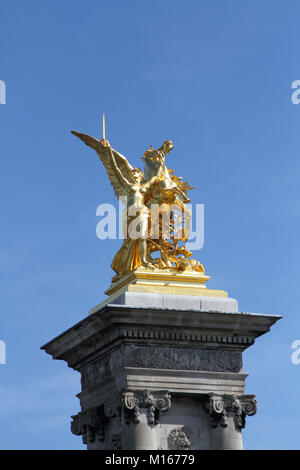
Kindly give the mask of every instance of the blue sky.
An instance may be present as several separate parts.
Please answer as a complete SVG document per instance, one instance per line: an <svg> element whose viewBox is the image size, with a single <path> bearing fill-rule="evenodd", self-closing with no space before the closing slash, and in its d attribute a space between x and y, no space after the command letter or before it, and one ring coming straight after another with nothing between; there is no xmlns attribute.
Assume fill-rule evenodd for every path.
<svg viewBox="0 0 300 470"><path fill-rule="evenodd" d="M241 311L281 314L285 317L244 354L244 369L248 374L246 393L257 394L259 409L257 416L247 419L243 445L248 449L299 449L300 417L299 405L300 367L291 363L291 343L300 337L299 302L299 268L300 106L291 103L292 82L300 78L300 6L298 1L188 0L71 1L2 0L0 4L0 79L5 81L7 89L6 105L0 104L1 208L2 223L0 251L1 293L0 339L7 343L7 365L0 365L1 449L82 449L81 439L69 433L69 416L79 411L79 402L75 395L80 391L79 374L39 350L40 346L85 317L90 309L102 300L112 274L110 263L121 242L96 239L96 208L101 202L115 203L115 197L96 155L70 134L71 129L101 136L101 112L107 114L107 138L135 165L140 165L140 158L149 145L159 146L164 139L174 139L175 147L170 158L170 167L194 186L192 202L205 204L205 245L193 255L202 262L211 278L207 287L226 290L238 300Z"/></svg>

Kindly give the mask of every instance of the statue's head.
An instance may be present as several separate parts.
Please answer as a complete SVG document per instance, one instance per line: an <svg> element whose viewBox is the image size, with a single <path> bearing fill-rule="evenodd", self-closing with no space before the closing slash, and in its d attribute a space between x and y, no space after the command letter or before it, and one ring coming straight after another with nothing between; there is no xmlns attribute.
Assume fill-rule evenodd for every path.
<svg viewBox="0 0 300 470"><path fill-rule="evenodd" d="M172 141L173 140L168 140L164 141L164 142L161 147L161 150L166 154L168 153L173 149L174 145Z"/></svg>
<svg viewBox="0 0 300 470"><path fill-rule="evenodd" d="M143 173L141 169L136 167L134 167L132 171L132 178L135 183L140 183L142 181L143 177Z"/></svg>

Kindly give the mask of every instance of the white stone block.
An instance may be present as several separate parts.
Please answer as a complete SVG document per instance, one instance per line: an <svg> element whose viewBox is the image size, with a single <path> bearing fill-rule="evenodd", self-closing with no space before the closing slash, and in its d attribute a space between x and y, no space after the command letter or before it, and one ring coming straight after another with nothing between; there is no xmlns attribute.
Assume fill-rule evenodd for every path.
<svg viewBox="0 0 300 470"><path fill-rule="evenodd" d="M210 311L228 313L237 313L238 311L238 303L236 299L230 298L207 297L201 297L200 300L200 310L203 311L209 312Z"/></svg>
<svg viewBox="0 0 300 470"><path fill-rule="evenodd" d="M224 298L200 296L177 295L156 293L126 292L110 302L110 304L117 305L123 305L132 307L153 308L159 308L176 310L207 311L229 313L238 313L238 301L232 298Z"/></svg>
<svg viewBox="0 0 300 470"><path fill-rule="evenodd" d="M200 297L196 296L178 295L176 295L162 294L163 302L163 307L168 309L183 310L199 310L200 308Z"/></svg>

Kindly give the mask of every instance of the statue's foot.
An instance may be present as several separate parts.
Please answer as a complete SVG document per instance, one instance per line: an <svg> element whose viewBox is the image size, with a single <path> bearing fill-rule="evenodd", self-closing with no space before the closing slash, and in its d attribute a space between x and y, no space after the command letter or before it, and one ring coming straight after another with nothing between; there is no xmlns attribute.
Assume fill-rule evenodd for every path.
<svg viewBox="0 0 300 470"><path fill-rule="evenodd" d="M154 265L152 261L145 260L143 261L142 259L142 267L146 269L150 269L152 270L156 268L158 267Z"/></svg>

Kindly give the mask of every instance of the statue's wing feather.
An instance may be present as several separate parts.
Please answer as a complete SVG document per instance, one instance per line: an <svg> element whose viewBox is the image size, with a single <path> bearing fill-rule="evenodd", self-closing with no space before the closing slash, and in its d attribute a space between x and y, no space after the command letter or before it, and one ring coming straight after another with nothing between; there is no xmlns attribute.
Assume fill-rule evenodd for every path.
<svg viewBox="0 0 300 470"><path fill-rule="evenodd" d="M71 131L71 133L83 141L87 145L95 150L100 158L106 170L112 186L117 197L124 196L126 193L125 188L120 182L113 169L105 147L103 145L100 140L91 136L75 131ZM112 149L115 158L116 164L119 169L124 177L129 181L131 181L132 167L126 158L116 150Z"/></svg>
<svg viewBox="0 0 300 470"><path fill-rule="evenodd" d="M99 146L100 142L98 139L88 135L81 133L72 130L71 133L80 139L87 145L96 150ZM101 146L104 148L102 145Z"/></svg>

